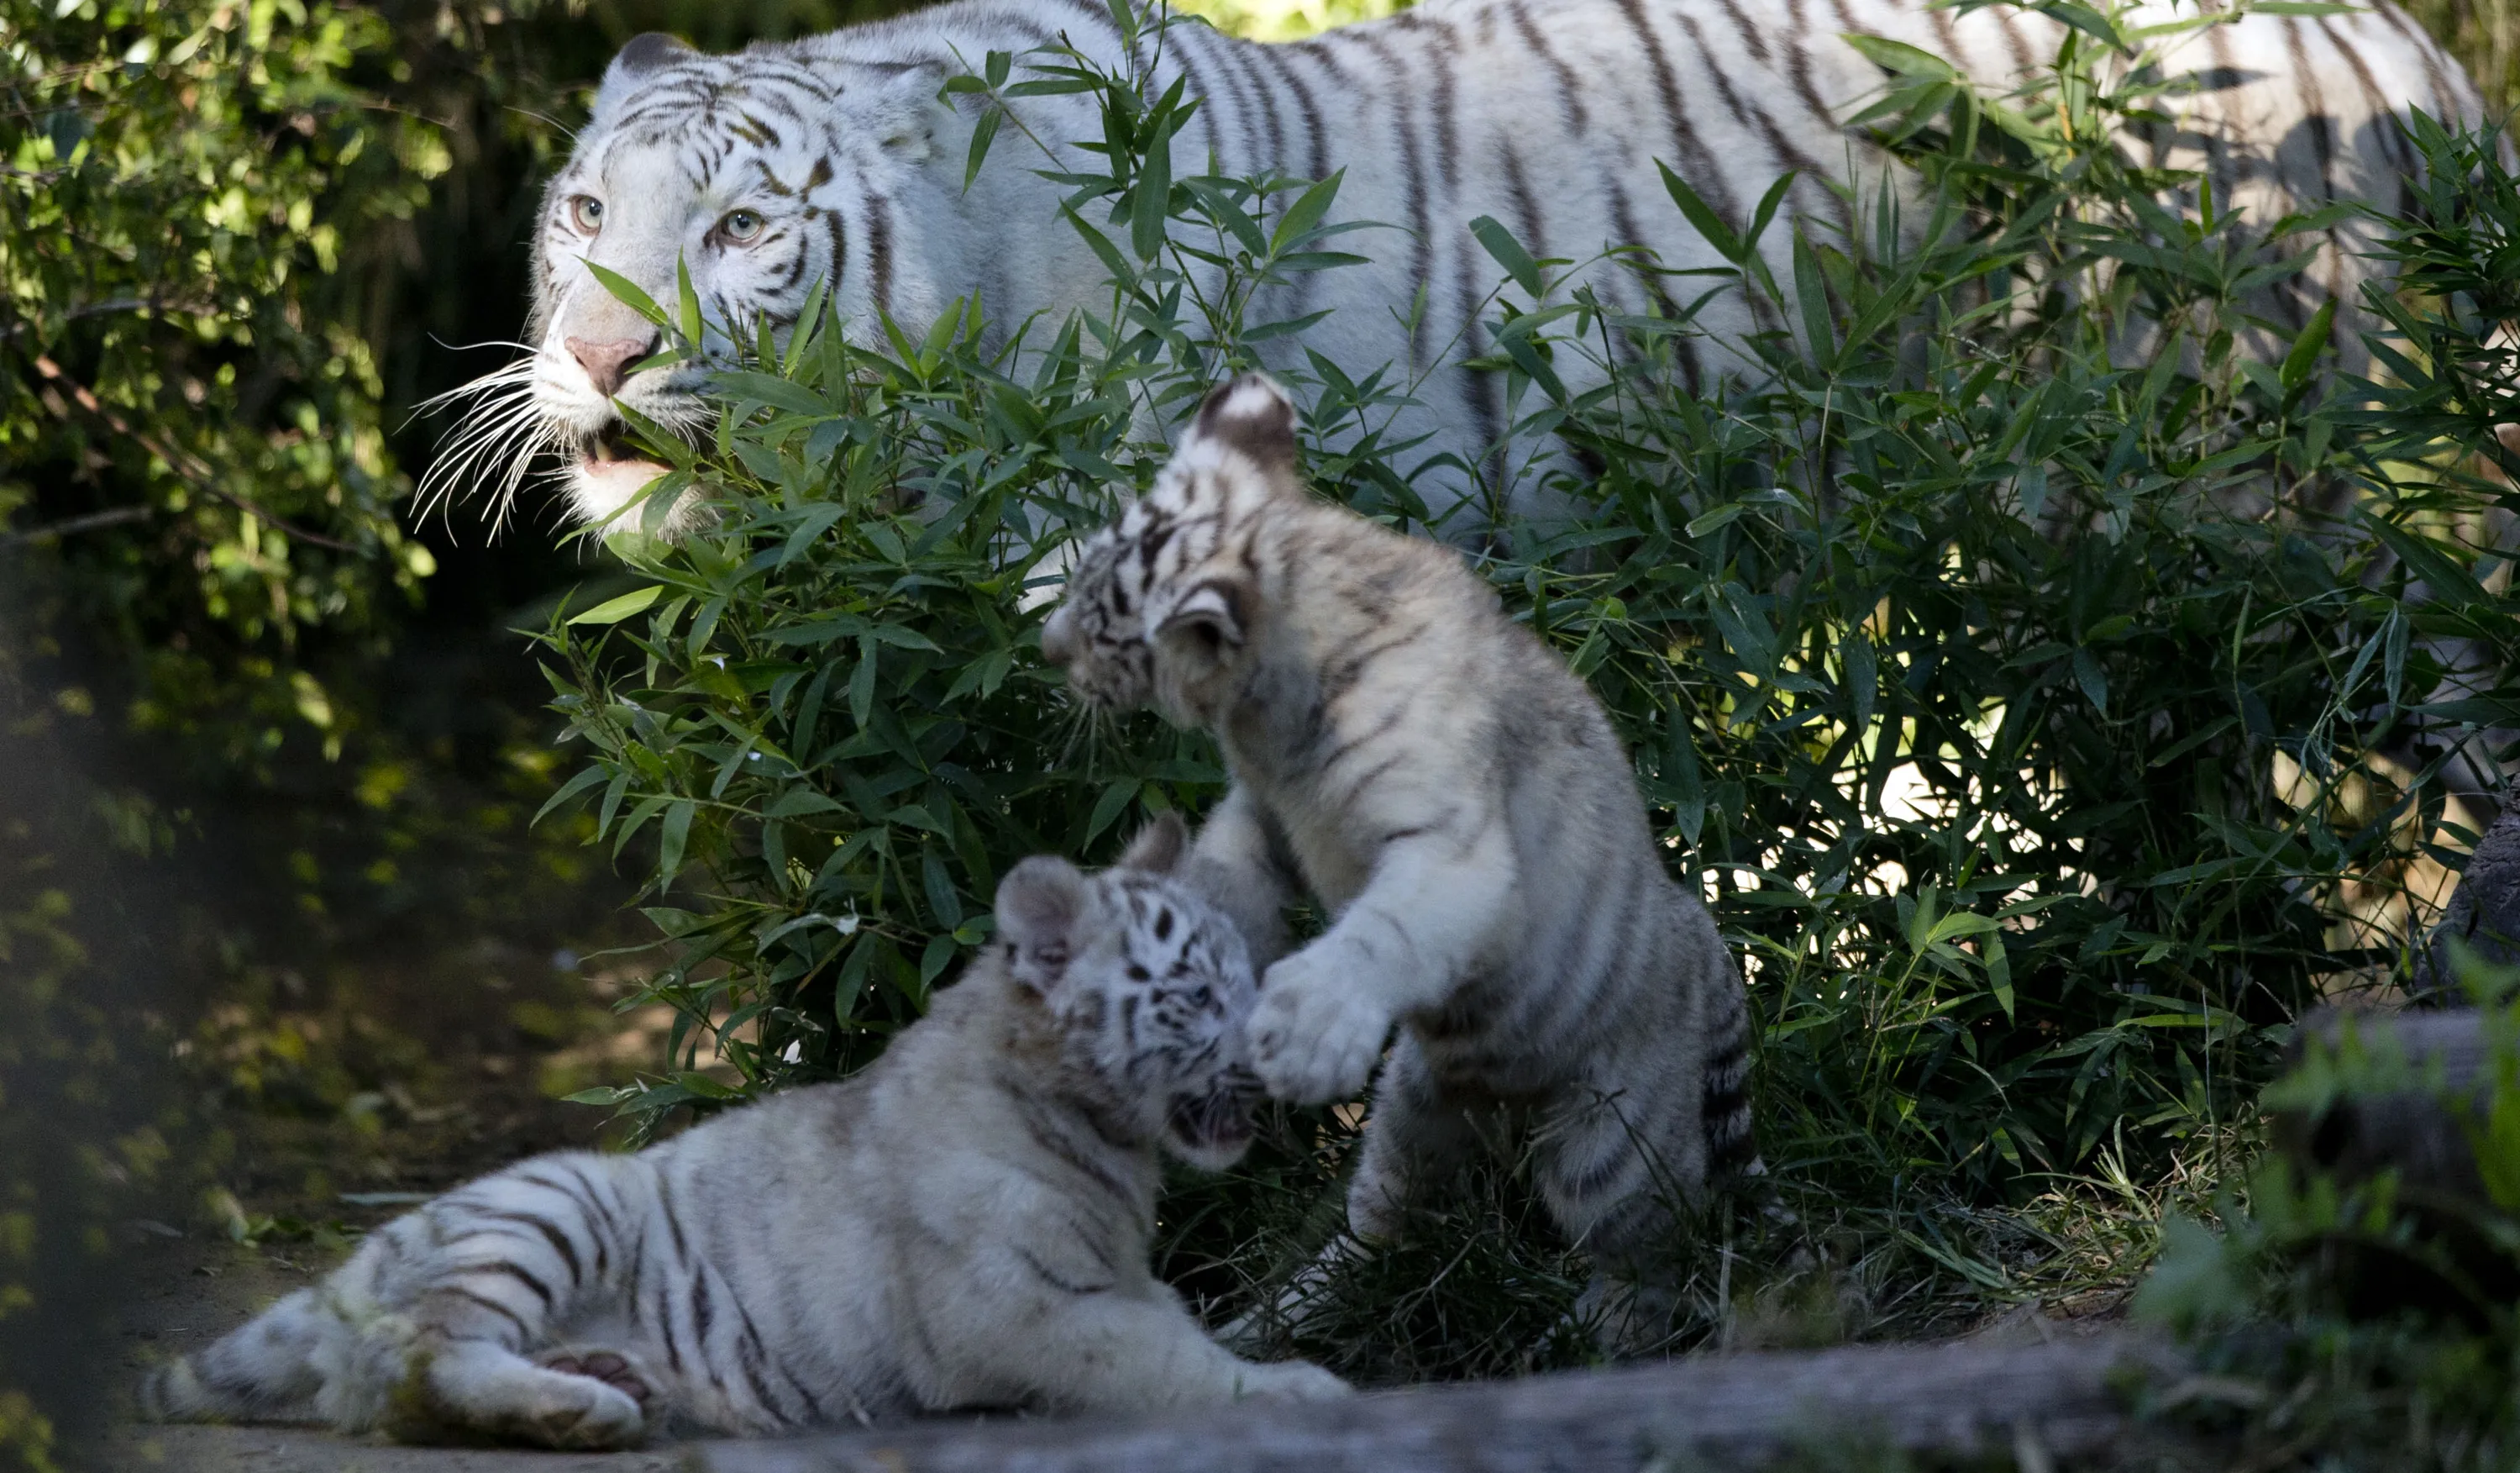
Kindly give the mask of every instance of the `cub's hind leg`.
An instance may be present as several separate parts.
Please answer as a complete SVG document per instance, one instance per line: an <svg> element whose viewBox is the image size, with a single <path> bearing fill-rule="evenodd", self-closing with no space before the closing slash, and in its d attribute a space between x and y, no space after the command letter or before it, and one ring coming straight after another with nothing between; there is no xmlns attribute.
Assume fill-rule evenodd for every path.
<svg viewBox="0 0 2520 1473"><path fill-rule="evenodd" d="M566 1449L609 1449L636 1445L647 1433L647 1381L617 1356L599 1366L597 1354L554 1353L553 1341L581 1309L610 1300L612 1266L629 1262L642 1246L623 1229L644 1223L656 1204L652 1169L635 1159L558 1157L533 1161L450 1193L425 1208L437 1248L408 1278L413 1332L401 1379L390 1400L386 1426L398 1437L416 1441L493 1439Z"/></svg>
<svg viewBox="0 0 2520 1473"><path fill-rule="evenodd" d="M1377 1081L1347 1193L1347 1230L1337 1234L1273 1293L1225 1326L1219 1334L1231 1345L1264 1344L1270 1329L1300 1329L1326 1309L1339 1268L1403 1236L1409 1207L1473 1157L1482 1140L1467 1108L1437 1085L1416 1037L1404 1030L1390 1052Z"/></svg>
<svg viewBox="0 0 2520 1473"><path fill-rule="evenodd" d="M1404 1029L1388 1055L1376 1082L1348 1193L1349 1232L1364 1243L1396 1239L1403 1235L1407 1210L1424 1191L1445 1181L1476 1153L1481 1138L1467 1102L1439 1083L1415 1034Z"/></svg>

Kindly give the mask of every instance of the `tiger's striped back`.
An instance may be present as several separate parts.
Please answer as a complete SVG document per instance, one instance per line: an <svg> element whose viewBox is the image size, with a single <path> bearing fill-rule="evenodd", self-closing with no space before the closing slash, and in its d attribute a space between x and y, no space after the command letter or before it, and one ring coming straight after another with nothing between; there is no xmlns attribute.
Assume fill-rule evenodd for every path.
<svg viewBox="0 0 2520 1473"><path fill-rule="evenodd" d="M1057 213L1063 189L1038 170L1095 166L1076 146L1102 137L1090 97L1024 97L976 181L963 177L979 100L937 101L940 83L996 51L1022 54L1062 39L1107 69L1145 66L1158 90L1179 79L1201 106L1176 141L1175 171L1324 177L1344 171L1339 215L1392 227L1346 238L1371 263L1303 276L1254 309L1260 321L1329 313L1280 352L1321 352L1356 381L1396 363L1419 399L1384 427L1429 463L1420 487L1438 511L1510 484L1519 510L1546 510L1539 479L1491 462L1484 486L1466 472L1507 429L1499 380L1464 366L1485 351L1497 267L1466 228L1482 214L1506 223L1537 255L1584 260L1610 247L1642 246L1668 270L1723 264L1666 195L1656 164L1667 164L1737 229L1771 183L1795 170L1788 212L1822 226L1845 224L1841 186L1892 167L1846 120L1883 84L1846 33L1901 40L1956 62L1982 87L2002 92L2052 57L2062 30L2045 17L2001 5L1964 12L1911 0L1435 0L1398 16L1282 45L1246 42L1178 23L1132 55L1107 11L1093 0L958 0L890 20L718 57L643 36L616 61L568 163L553 180L537 236L534 356L484 385L529 396L538 414L511 425L495 397L481 420L518 437L447 459L453 476L522 463L544 444L575 458L574 501L590 520L616 513L658 467L615 459L616 398L666 426L698 423L697 369L617 373L653 331L576 263L592 259L669 300L682 262L713 317L785 326L821 281L870 343L888 314L917 334L954 299L976 294L1002 330L1041 314L1107 307L1106 268ZM2199 78L2176 127L2127 142L2151 162L2197 169L2258 228L2338 199L2395 206L2416 161L2393 123L2409 106L2464 122L2481 116L2479 96L2452 60L2387 0L2343 16L2251 16L2185 40L2169 64ZM2322 295L2351 299L2363 273L2362 225L2336 224L2305 280L2270 296L2268 313L2297 327ZM1683 372L1700 389L1742 359L1732 345L1760 324L1738 296L1718 296L1698 313L1708 338L1682 345ZM1580 277L1620 310L1673 309L1658 277L1603 261ZM2156 0L2128 17L2139 24L2176 13ZM1781 268L1790 230L1765 238ZM1567 363L1579 391L1597 369Z"/></svg>

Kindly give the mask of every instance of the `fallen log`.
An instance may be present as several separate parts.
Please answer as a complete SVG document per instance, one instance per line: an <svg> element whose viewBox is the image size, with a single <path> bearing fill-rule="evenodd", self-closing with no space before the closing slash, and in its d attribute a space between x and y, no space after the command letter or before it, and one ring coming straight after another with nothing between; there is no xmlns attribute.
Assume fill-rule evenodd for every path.
<svg viewBox="0 0 2520 1473"><path fill-rule="evenodd" d="M2173 1373L2178 1360L2159 1341L2114 1332L2037 1345L1959 1342L1929 1346L1866 1346L1806 1353L1762 1353L1374 1394L1332 1404L1249 1404L1145 1420L930 1422L890 1430L773 1442L705 1444L691 1450L696 1473L1547 1473L1551 1470L1638 1470L1652 1466L1754 1467L1793 1451L1849 1440L1962 1455L2035 1448L2053 1455L2084 1455L2115 1446L2126 1430L2125 1395L2137 1381Z"/></svg>
<svg viewBox="0 0 2520 1473"><path fill-rule="evenodd" d="M2351 1033L2352 1047L2393 1069L2403 1060L2405 1087L2341 1094L2314 1108L2272 1111L2272 1144L2295 1162L2350 1185L2395 1169L2403 1189L2416 1197L2478 1203L2486 1200L2469 1130L2482 1123L2482 1086L2491 1084L2489 1040L2477 1010L2376 1012L2323 1010L2303 1021L2301 1039L2336 1046Z"/></svg>
<svg viewBox="0 0 2520 1473"><path fill-rule="evenodd" d="M2473 957L2490 966L2520 965L2520 802L2508 803L2469 856L2444 916L2417 955L2410 990L2419 995L2432 992L2452 993L2456 986L2453 941L2464 945Z"/></svg>

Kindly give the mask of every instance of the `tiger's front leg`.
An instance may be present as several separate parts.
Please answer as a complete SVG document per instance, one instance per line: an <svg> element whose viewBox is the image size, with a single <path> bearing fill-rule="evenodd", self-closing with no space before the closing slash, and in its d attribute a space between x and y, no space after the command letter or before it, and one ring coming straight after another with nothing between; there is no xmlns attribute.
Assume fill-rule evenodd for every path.
<svg viewBox="0 0 2520 1473"><path fill-rule="evenodd" d="M1043 1401L1063 1410L1140 1413L1181 1406L1224 1404L1251 1398L1291 1401L1325 1401L1353 1394L1346 1382L1309 1361L1259 1362L1242 1359L1215 1341L1165 1289L1146 1298L1106 1292L1074 1295L1051 1313L1040 1350L1050 1354L1034 1356L1026 1371Z"/></svg>
<svg viewBox="0 0 2520 1473"><path fill-rule="evenodd" d="M1185 878L1203 896L1227 913L1241 936L1253 967L1264 970L1288 952L1290 940L1283 913L1292 889L1272 823L1247 787L1236 785L1210 812L1195 837Z"/></svg>
<svg viewBox="0 0 2520 1473"><path fill-rule="evenodd" d="M1503 824L1488 822L1484 810L1465 804L1446 810L1442 822L1401 829L1383 841L1368 883L1329 929L1303 949L1268 968L1250 1027L1256 1069L1272 1096L1307 1105L1355 1096L1369 1080L1396 1019L1441 1006L1475 962L1490 951L1514 891L1514 858Z"/></svg>

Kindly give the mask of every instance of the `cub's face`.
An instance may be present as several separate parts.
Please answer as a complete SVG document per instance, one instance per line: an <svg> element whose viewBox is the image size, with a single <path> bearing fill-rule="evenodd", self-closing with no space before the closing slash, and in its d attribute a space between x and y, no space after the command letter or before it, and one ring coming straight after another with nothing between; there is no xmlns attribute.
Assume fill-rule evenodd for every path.
<svg viewBox="0 0 2520 1473"><path fill-rule="evenodd" d="M1043 655L1065 669L1071 688L1088 703L1116 710L1153 705L1178 725L1216 725L1263 615L1263 581L1255 549L1263 528L1280 507L1302 500L1295 465L1295 409L1280 388L1263 376L1246 374L1212 391L1151 491L1084 543L1060 604L1042 629Z"/></svg>
<svg viewBox="0 0 2520 1473"><path fill-rule="evenodd" d="M998 896L999 936L1018 987L1055 1021L1066 1076L1182 1160L1213 1171L1231 1166L1248 1146L1262 1087L1249 1063L1244 1027L1257 999L1257 985L1242 940L1231 921L1172 873L1189 844L1179 818L1169 816L1148 830L1117 866L1090 877L1056 856L1028 858L1007 875Z"/></svg>
<svg viewBox="0 0 2520 1473"><path fill-rule="evenodd" d="M1169 520L1147 502L1140 500L1084 543L1062 598L1044 628L1044 656L1064 668L1070 689L1089 704L1110 710L1133 710L1155 702L1154 647L1148 637L1145 616L1150 580L1156 575L1156 559L1146 555L1150 533L1169 529Z"/></svg>

